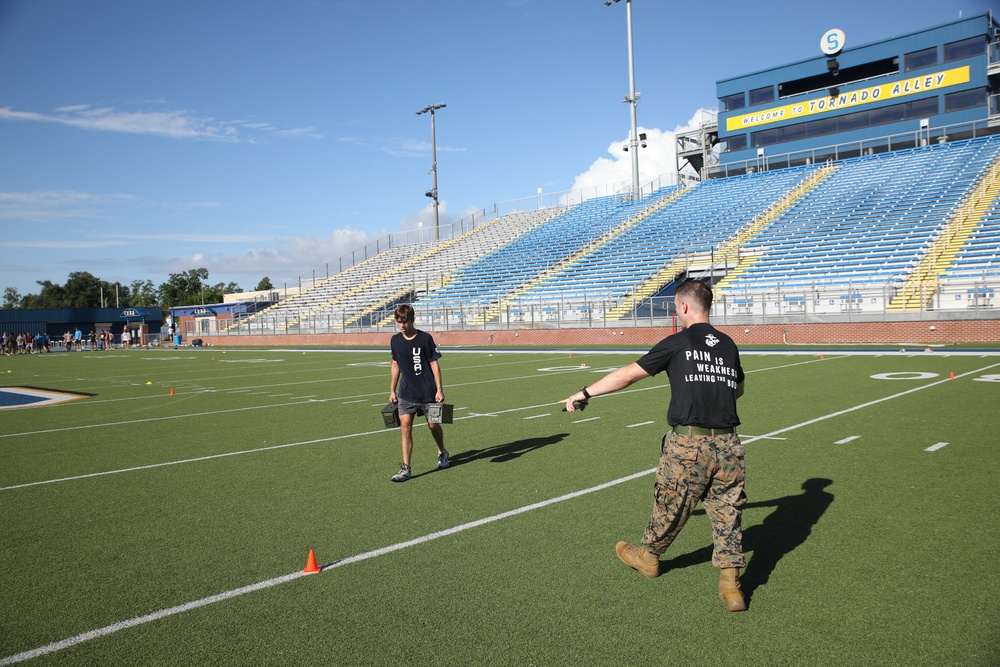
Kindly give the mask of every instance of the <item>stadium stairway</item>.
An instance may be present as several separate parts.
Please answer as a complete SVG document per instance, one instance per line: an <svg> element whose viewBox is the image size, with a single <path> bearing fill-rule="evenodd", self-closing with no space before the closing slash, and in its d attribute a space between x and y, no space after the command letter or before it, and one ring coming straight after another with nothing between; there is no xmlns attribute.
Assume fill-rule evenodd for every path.
<svg viewBox="0 0 1000 667"><path fill-rule="evenodd" d="M887 308L888 312L904 312L919 311L930 302L936 292L940 278L950 266L978 226L982 223L1000 192L1000 155L996 156L990 167L957 210L941 233L911 273L908 279L893 297Z"/></svg>
<svg viewBox="0 0 1000 667"><path fill-rule="evenodd" d="M247 327L257 320L272 318L279 312L298 312L302 306L312 311L316 297L331 289L336 290L338 285L343 281L365 282L369 278L363 277L368 272L378 275L396 262L394 256L409 249L405 247L397 247L374 255L332 276L317 282L308 289L281 300L268 308L258 311L246 318L232 321L226 329L228 333L236 332L242 327ZM284 317L285 325L282 329L287 330L289 324ZM292 319L298 321L304 318L296 316ZM407 262L408 258L400 258L400 261Z"/></svg>
<svg viewBox="0 0 1000 667"><path fill-rule="evenodd" d="M681 187L677 188L661 199L627 220L619 226L575 251L572 255L518 287L474 319L469 324L481 326L502 312L507 306L532 289L549 278L564 271L597 248L618 237L648 217L671 203L686 193L690 189Z"/></svg>
<svg viewBox="0 0 1000 667"><path fill-rule="evenodd" d="M720 281L719 285L724 288L727 280L736 277L757 260L758 254L744 255L739 252L742 244L757 235L782 214L796 201L833 173L837 166L829 162L807 177L765 211L750 221L745 226L719 247L715 253L715 264L727 265L729 261L738 261L737 266ZM633 302L638 303L655 294L673 279L676 274L673 270L676 259L668 269L655 274L640 287ZM626 315L635 305L623 305L609 313L609 319L618 319Z"/></svg>
<svg viewBox="0 0 1000 667"><path fill-rule="evenodd" d="M274 330L287 332L316 324L321 328L334 320L337 327L350 325L394 302L412 295L414 282L412 273L430 268L429 273L437 277L428 281L422 272L420 284L438 286L447 283L456 268L474 257L500 245L559 214L566 207L560 206L533 212L515 212L488 221L457 237L445 241L399 246L389 249L320 282L313 288L282 301L257 315L275 321ZM339 306L349 315L345 317L335 311ZM248 318L231 327L247 326Z"/></svg>
<svg viewBox="0 0 1000 667"><path fill-rule="evenodd" d="M818 289L839 290L841 311L855 297L858 286L884 295L889 287L901 288L917 264L1000 154L1000 143L995 138L983 137L852 158L844 161L825 179L793 204L771 224L743 245L741 254L760 253L760 257L738 273L732 272L718 291L723 295L748 297L782 293L786 299L803 299L805 295Z"/></svg>

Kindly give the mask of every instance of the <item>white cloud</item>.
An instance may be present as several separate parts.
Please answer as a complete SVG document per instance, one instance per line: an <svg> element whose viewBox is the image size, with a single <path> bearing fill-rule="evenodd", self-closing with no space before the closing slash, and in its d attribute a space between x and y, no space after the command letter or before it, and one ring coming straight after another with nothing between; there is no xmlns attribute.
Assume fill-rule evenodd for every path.
<svg viewBox="0 0 1000 667"><path fill-rule="evenodd" d="M698 128L713 112L699 108L685 125L677 126L673 131L639 127L638 132L647 134L646 148L639 148L639 183L644 187L660 178L660 185L676 184L676 134ZM591 164L588 170L575 178L571 191L584 191L584 197L630 190L632 183L632 154L621 149L629 143L627 135L624 139L611 143L606 151L612 157L600 157Z"/></svg>
<svg viewBox="0 0 1000 667"><path fill-rule="evenodd" d="M145 257L132 260L135 264L163 274L174 273L192 267L203 267L208 269L211 281L256 282L266 274L277 284L277 280L293 280L300 274L311 278L312 270L316 269L316 276L325 278L327 269L331 275L341 271L340 258L356 253L359 261L364 259L363 248L386 234L371 236L362 231L347 227L335 230L328 237L320 238L310 235L275 239L273 246L257 248L240 253L198 253L194 255L170 258L156 257ZM345 258L343 268L347 268L351 263Z"/></svg>
<svg viewBox="0 0 1000 667"><path fill-rule="evenodd" d="M0 191L0 219L20 220L24 221L97 219L102 220L114 219L143 210L185 211L219 206L218 202L205 201L197 202L155 202L131 194L98 194L68 190L41 190L37 191Z"/></svg>
<svg viewBox="0 0 1000 667"><path fill-rule="evenodd" d="M303 128L279 129L268 123L253 122L240 120L222 121L185 110L155 110L123 111L106 107L98 108L85 104L62 106L49 114L27 111L18 111L10 107L0 107L0 120L37 122L58 124L91 131L162 136L171 138L209 140L228 142L253 141L252 137L242 137L239 130L266 132L279 136L304 136L319 139L319 134L313 127Z"/></svg>
<svg viewBox="0 0 1000 667"><path fill-rule="evenodd" d="M387 138L385 143L378 150L390 155L402 157L415 157L431 155L434 147L430 141L413 139L397 138ZM438 144L436 148L438 153L463 153L467 150L463 147L456 147ZM369 145L356 137L345 137L340 140L360 145Z"/></svg>
<svg viewBox="0 0 1000 667"><path fill-rule="evenodd" d="M8 191L0 193L0 219L31 220L63 219L72 218L109 218L112 211L142 205L143 199L134 195L120 194L104 195L75 191Z"/></svg>
<svg viewBox="0 0 1000 667"><path fill-rule="evenodd" d="M69 249L81 249L85 248L89 249L98 248L115 247L127 245L126 241L114 240L88 241L69 241L57 239L37 239L39 240L21 241L6 241L0 240L0 247L13 248Z"/></svg>

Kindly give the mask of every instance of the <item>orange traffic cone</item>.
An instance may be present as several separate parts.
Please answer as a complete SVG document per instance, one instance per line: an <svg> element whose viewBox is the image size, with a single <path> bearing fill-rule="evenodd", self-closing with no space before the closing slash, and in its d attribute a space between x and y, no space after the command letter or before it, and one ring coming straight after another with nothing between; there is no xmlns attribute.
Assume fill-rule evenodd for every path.
<svg viewBox="0 0 1000 667"><path fill-rule="evenodd" d="M304 568L303 572L308 574L321 572L320 568L317 564L315 554L313 549L310 549L308 555L306 567Z"/></svg>
<svg viewBox="0 0 1000 667"><path fill-rule="evenodd" d="M821 359L825 359L825 354L821 353L820 358Z"/></svg>
<svg viewBox="0 0 1000 667"><path fill-rule="evenodd" d="M214 355L212 358L213 362L214 360L215 362L216 358Z"/></svg>
<svg viewBox="0 0 1000 667"><path fill-rule="evenodd" d="M954 372L950 372L949 377L949 379L954 379L955 377Z"/></svg>
<svg viewBox="0 0 1000 667"><path fill-rule="evenodd" d="M170 389L170 394L168 394L172 396L175 395L175 392L173 388Z"/></svg>

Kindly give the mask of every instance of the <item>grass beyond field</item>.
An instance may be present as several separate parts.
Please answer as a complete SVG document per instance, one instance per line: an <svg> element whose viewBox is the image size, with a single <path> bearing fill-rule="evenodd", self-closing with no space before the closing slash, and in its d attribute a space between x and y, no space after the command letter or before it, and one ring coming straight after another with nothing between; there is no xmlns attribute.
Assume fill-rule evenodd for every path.
<svg viewBox="0 0 1000 667"><path fill-rule="evenodd" d="M87 394L63 404L0 411L0 666L26 659L37 665L605 665L1000 665L1000 603L992 577L1000 538L1000 509L995 501L1000 357L968 353L798 354L743 353L747 395L739 403L748 474L743 540L750 561L742 579L751 608L731 615L716 598L709 521L700 508L662 559L662 576L648 581L617 561L614 542L640 539L652 505L652 485L669 394L665 374L593 401L585 413L563 414L555 402L640 353L443 351L447 403L455 404L455 424L444 426L453 467L435 472L434 445L424 427L415 429L414 478L403 485L389 482L399 463L399 433L384 428L379 410L388 401L388 352L221 350L144 350L23 356L0 361L0 384ZM324 571L302 575L310 548Z"/></svg>

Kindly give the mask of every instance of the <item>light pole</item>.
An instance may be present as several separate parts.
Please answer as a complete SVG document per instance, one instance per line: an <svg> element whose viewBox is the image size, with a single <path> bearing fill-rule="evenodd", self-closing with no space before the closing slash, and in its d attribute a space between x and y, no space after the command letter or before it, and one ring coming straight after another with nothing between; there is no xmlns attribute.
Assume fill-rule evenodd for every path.
<svg viewBox="0 0 1000 667"><path fill-rule="evenodd" d="M439 240L439 215L438 211L439 207L437 176L436 143L435 110L447 107L444 103L430 104L416 112L417 115L421 115L430 111L431 119L432 141L432 174L433 182L432 189L424 194L433 200L434 217L435 241Z"/></svg>
<svg viewBox="0 0 1000 667"><path fill-rule="evenodd" d="M632 194L634 200L638 200L641 193L639 181L638 150L640 144L637 129L637 103L641 96L635 89L634 55L633 48L632 21L631 0L626 0L628 51L629 77L629 95L625 96L624 103L630 104L631 127L630 139L626 150L631 152L632 164ZM621 0L605 0L605 6L610 6L619 2Z"/></svg>

